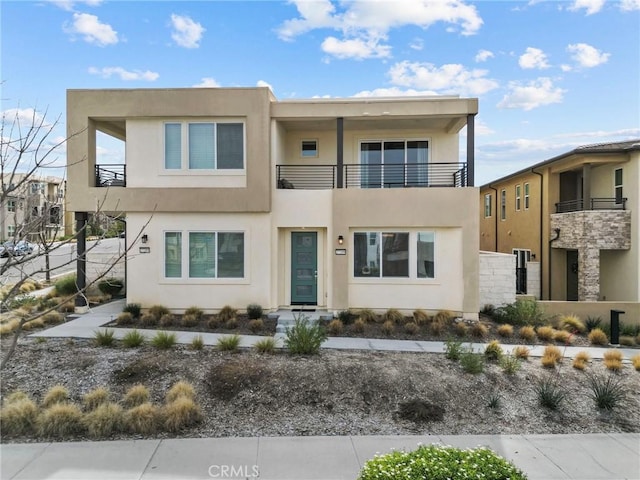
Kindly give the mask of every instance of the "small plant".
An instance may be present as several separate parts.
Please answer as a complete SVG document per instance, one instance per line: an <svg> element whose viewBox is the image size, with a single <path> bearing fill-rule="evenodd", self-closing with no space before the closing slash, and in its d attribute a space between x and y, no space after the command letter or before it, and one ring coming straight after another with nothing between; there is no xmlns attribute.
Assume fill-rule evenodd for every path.
<svg viewBox="0 0 640 480"><path fill-rule="evenodd" d="M65 403L69 401L69 392L64 386L60 385L55 385L48 390L45 396L42 401L42 407L47 408L55 404L60 403Z"/></svg>
<svg viewBox="0 0 640 480"><path fill-rule="evenodd" d="M133 348L138 347L144 343L144 337L138 330L134 329L125 334L122 339L123 345L128 348Z"/></svg>
<svg viewBox="0 0 640 480"><path fill-rule="evenodd" d="M586 327L584 323L580 319L580 318L575 315L567 315L560 318L559 325L561 329L571 332L583 333L586 331Z"/></svg>
<svg viewBox="0 0 640 480"><path fill-rule="evenodd" d="M494 410L499 410L501 407L501 398L499 393L494 391L492 391L489 396L487 404L488 407Z"/></svg>
<svg viewBox="0 0 640 480"><path fill-rule="evenodd" d="M358 318L362 320L363 320L364 323L373 323L378 322L378 315L373 312L373 310L369 309L363 309L358 312Z"/></svg>
<svg viewBox="0 0 640 480"><path fill-rule="evenodd" d="M540 405L551 410L557 410L568 395L565 390L563 390L559 383L551 377L546 378L538 381L535 387L536 394Z"/></svg>
<svg viewBox="0 0 640 480"><path fill-rule="evenodd" d="M161 415L157 406L147 402L127 410L124 415L124 422L130 432L135 434L148 435L155 433L157 431L161 421Z"/></svg>
<svg viewBox="0 0 640 480"><path fill-rule="evenodd" d="M100 405L109 402L110 393L108 389L104 387L99 387L92 390L83 396L83 403L87 411L92 411Z"/></svg>
<svg viewBox="0 0 640 480"><path fill-rule="evenodd" d="M438 336L442 334L445 328L445 324L442 319L442 318L435 315L431 320L429 324L429 329L432 334L436 336Z"/></svg>
<svg viewBox="0 0 640 480"><path fill-rule="evenodd" d="M185 310L184 315L185 316L189 315L195 317L196 323L200 321L203 317L204 313L202 309L196 306L191 306Z"/></svg>
<svg viewBox="0 0 640 480"><path fill-rule="evenodd" d="M414 322L418 325L426 325L429 321L429 316L426 311L425 311L421 309L418 309L413 312L413 316Z"/></svg>
<svg viewBox="0 0 640 480"><path fill-rule="evenodd" d="M404 320L404 316L398 309L394 308L389 308L384 314L382 319L383 323L385 321L391 321L398 324L403 322Z"/></svg>
<svg viewBox="0 0 640 480"><path fill-rule="evenodd" d="M43 328L44 328L45 324L41 318L38 318L27 322L23 324L22 329L22 330L26 331L30 331L34 329Z"/></svg>
<svg viewBox="0 0 640 480"><path fill-rule="evenodd" d="M451 311L447 310L439 310L434 316L432 320L433 322L437 322L442 323L444 327L445 326L449 325L452 321L454 317L453 313Z"/></svg>
<svg viewBox="0 0 640 480"><path fill-rule="evenodd" d="M398 415L403 419L418 423L433 421L440 421L443 419L445 411L441 406L419 399L413 399L399 404Z"/></svg>
<svg viewBox="0 0 640 480"><path fill-rule="evenodd" d="M627 346L635 346L636 342L635 337L631 336L624 336L624 335L619 337L619 341L620 345Z"/></svg>
<svg viewBox="0 0 640 480"><path fill-rule="evenodd" d="M587 332L591 332L593 330L600 327L602 322L602 318L598 316L597 317L589 316L588 316L585 322L585 327Z"/></svg>
<svg viewBox="0 0 640 480"><path fill-rule="evenodd" d="M220 324L220 321L216 315L210 317L207 323L208 328L212 329L216 330L215 329L219 328Z"/></svg>
<svg viewBox="0 0 640 480"><path fill-rule="evenodd" d="M555 368L555 366L561 362L562 358L562 353L558 347L551 345L547 345L544 350L541 360L542 365L546 368Z"/></svg>
<svg viewBox="0 0 640 480"><path fill-rule="evenodd" d="M141 384L137 384L129 388L126 392L123 398L123 402L126 407L130 408L138 406L143 404L149 401L150 394L148 388Z"/></svg>
<svg viewBox="0 0 640 480"><path fill-rule="evenodd" d="M593 399L599 409L609 410L610 411L616 408L626 395L623 385L619 379L612 375L607 375L603 376L592 374L587 377L590 390L589 396Z"/></svg>
<svg viewBox="0 0 640 480"><path fill-rule="evenodd" d="M152 314L147 312L141 315L139 321L139 325L143 327L153 327L157 325L158 323L158 319L153 315ZM169 325L163 325L165 327Z"/></svg>
<svg viewBox="0 0 640 480"><path fill-rule="evenodd" d="M544 322L544 314L538 303L532 300L517 300L515 303L505 306L500 309L500 315L505 321L514 325L531 325L535 326L540 325Z"/></svg>
<svg viewBox="0 0 640 480"><path fill-rule="evenodd" d="M353 332L358 333L362 333L365 331L366 327L366 322L361 318L359 318L353 323L352 328Z"/></svg>
<svg viewBox="0 0 640 480"><path fill-rule="evenodd" d="M257 333L263 330L264 328L264 321L260 318L256 318L258 319L253 319L249 321L248 326L249 330L253 333Z"/></svg>
<svg viewBox="0 0 640 480"><path fill-rule="evenodd" d="M382 326L381 328L383 332L387 335L391 335L394 332L395 328L395 323L390 321L385 321Z"/></svg>
<svg viewBox="0 0 640 480"><path fill-rule="evenodd" d="M192 398L181 396L172 401L165 406L163 411L164 423L165 428L171 432L176 432L199 423L202 419L202 413L200 408Z"/></svg>
<svg viewBox="0 0 640 480"><path fill-rule="evenodd" d="M419 330L419 327L415 322L411 321L407 322L404 326L405 331L409 334L412 335L416 334Z"/></svg>
<svg viewBox="0 0 640 480"><path fill-rule="evenodd" d="M267 337L255 342L254 347L258 353L274 353L276 346L276 340L272 337Z"/></svg>
<svg viewBox="0 0 640 480"><path fill-rule="evenodd" d="M168 403L172 402L181 397L185 397L191 399L195 399L195 391L194 387L190 383L183 380L180 380L173 385L167 392L165 396L165 401Z"/></svg>
<svg viewBox="0 0 640 480"><path fill-rule="evenodd" d="M349 310L343 310L339 312L338 313L338 318L342 321L344 325L348 325L352 323L358 316L353 312Z"/></svg>
<svg viewBox="0 0 640 480"><path fill-rule="evenodd" d="M137 303L127 303L123 309L123 312L127 312L131 314L134 318L140 318L141 314L141 304Z"/></svg>
<svg viewBox="0 0 640 480"><path fill-rule="evenodd" d="M317 324L312 324L307 317L302 315L295 319L294 326L286 328L286 336L284 344L291 354L318 354L322 344L327 338L327 334L324 328ZM354 327L358 322L356 320Z"/></svg>
<svg viewBox="0 0 640 480"><path fill-rule="evenodd" d="M37 424L39 434L44 437L50 437L63 438L80 433L85 429L82 422L83 417L82 413L76 405L69 403L56 403L45 409L38 418Z"/></svg>
<svg viewBox="0 0 640 480"><path fill-rule="evenodd" d="M515 374L521 368L522 362L517 356L512 354L510 355L503 355L499 360L499 364L502 369L506 374L511 375Z"/></svg>
<svg viewBox="0 0 640 480"><path fill-rule="evenodd" d="M225 324L225 328L228 329L232 330L237 328L238 326L238 322L236 317L233 317L226 320Z"/></svg>
<svg viewBox="0 0 640 480"><path fill-rule="evenodd" d="M526 360L528 359L530 354L530 350L528 347L524 346L516 346L513 350L513 355L517 358L522 360Z"/></svg>
<svg viewBox="0 0 640 480"><path fill-rule="evenodd" d="M521 338L526 341L531 342L536 338L536 333L534 327L530 326L524 326L520 328L518 333L520 338Z"/></svg>
<svg viewBox="0 0 640 480"><path fill-rule="evenodd" d="M463 322L458 322L454 324L454 330L455 334L459 337L466 337L468 334L468 329L467 325Z"/></svg>
<svg viewBox="0 0 640 480"><path fill-rule="evenodd" d="M169 313L166 313L159 317L159 325L162 327L169 327L175 324L175 318L173 314ZM151 314L152 318L157 318L155 315Z"/></svg>
<svg viewBox="0 0 640 480"><path fill-rule="evenodd" d="M508 324L501 324L497 329L497 333L502 337L508 338L509 337L513 336L513 334L514 330L512 325Z"/></svg>
<svg viewBox="0 0 640 480"><path fill-rule="evenodd" d="M120 293L120 292L124 286L124 283L122 279L115 278L107 278L102 280L98 283L98 287L101 292L106 295L114 296Z"/></svg>
<svg viewBox="0 0 640 480"><path fill-rule="evenodd" d="M446 358L452 360L456 361L460 359L460 357L464 350L461 342L452 339L448 339L445 343L445 354Z"/></svg>
<svg viewBox="0 0 640 480"><path fill-rule="evenodd" d="M330 334L334 335L338 335L342 333L344 328L342 321L338 319L334 319L329 323L327 328L329 333Z"/></svg>
<svg viewBox="0 0 640 480"><path fill-rule="evenodd" d="M636 354L631 358L632 362L633 365L636 371L640 371L640 354Z"/></svg>
<svg viewBox="0 0 640 480"><path fill-rule="evenodd" d="M241 338L239 335L226 335L218 338L217 343L217 348L221 351L235 352L238 351Z"/></svg>
<svg viewBox="0 0 640 480"><path fill-rule="evenodd" d="M158 331L155 336L151 340L151 344L156 348L165 350L173 347L177 341L176 333L170 333L166 331Z"/></svg>
<svg viewBox="0 0 640 480"><path fill-rule="evenodd" d="M182 327L191 328L197 326L199 322L199 317L193 314L184 314L181 319L181 325Z"/></svg>
<svg viewBox="0 0 640 480"><path fill-rule="evenodd" d="M115 343L115 334L114 330L110 329L105 329L103 330L96 330L94 333L94 339L93 337L94 342L97 346L108 347L112 347Z"/></svg>
<svg viewBox="0 0 640 480"><path fill-rule="evenodd" d="M250 320L253 320L262 319L263 314L263 310L262 306L258 304L252 303L247 306L247 315Z"/></svg>
<svg viewBox="0 0 640 480"><path fill-rule="evenodd" d="M593 328L588 335L588 339L591 344L596 345L607 345L609 340L606 334L602 329L598 328Z"/></svg>
<svg viewBox="0 0 640 480"><path fill-rule="evenodd" d="M13 400L6 399L3 406L0 410L0 429L3 435L27 435L31 433L36 426L38 415L38 408L35 403L22 392L16 392L23 395L19 397L14 396Z"/></svg>
<svg viewBox="0 0 640 480"><path fill-rule="evenodd" d="M578 370L584 370L587 366L591 359L590 355L586 351L581 351L576 354L573 360L572 367Z"/></svg>
<svg viewBox="0 0 640 480"><path fill-rule="evenodd" d="M57 296L68 296L77 293L78 289L75 275L69 275L71 276L66 276L59 279L55 282L54 286Z"/></svg>
<svg viewBox="0 0 640 480"><path fill-rule="evenodd" d="M483 355L479 354L473 352L472 348L462 350L460 357L460 363L464 371L467 373L475 374L482 373L484 369L484 360Z"/></svg>
<svg viewBox="0 0 640 480"><path fill-rule="evenodd" d="M620 322L619 328L620 330L620 334L621 336L625 336L634 337L640 334L640 325L636 324L626 323Z"/></svg>
<svg viewBox="0 0 640 480"><path fill-rule="evenodd" d="M159 320L165 315L170 313L169 309L166 307L162 305L153 305L153 306L149 308L148 312Z"/></svg>
<svg viewBox="0 0 640 480"><path fill-rule="evenodd" d="M488 333L488 329L485 325L480 322L477 322L472 325L471 329L471 333L473 337L478 338L484 338L486 337Z"/></svg>
<svg viewBox="0 0 640 480"><path fill-rule="evenodd" d="M219 319L222 323L225 323L232 319L236 318L237 314L237 309L233 308L230 306L226 305L221 309L217 315Z"/></svg>
<svg viewBox="0 0 640 480"><path fill-rule="evenodd" d="M606 350L603 354L604 361L605 360L616 360L621 362L624 358L622 353L618 350L609 349L611 350Z"/></svg>
<svg viewBox="0 0 640 480"><path fill-rule="evenodd" d="M116 319L116 324L119 326L123 326L130 325L134 323L134 318L132 314L128 312L121 312Z"/></svg>
<svg viewBox="0 0 640 480"><path fill-rule="evenodd" d="M565 330L557 330L554 334L554 339L556 342L561 343L567 345L571 344L573 340L573 334Z"/></svg>
<svg viewBox="0 0 640 480"><path fill-rule="evenodd" d="M203 335L196 335L192 340L189 346L190 350L202 350L204 346L204 340L202 336Z"/></svg>
<svg viewBox="0 0 640 480"><path fill-rule="evenodd" d="M123 410L121 406L115 403L103 403L85 415L83 419L84 426L91 437L98 438L106 437L123 429Z"/></svg>
<svg viewBox="0 0 640 480"><path fill-rule="evenodd" d="M498 340L492 340L486 347L484 353L486 359L490 361L496 361L500 359L503 355L503 350Z"/></svg>
<svg viewBox="0 0 640 480"><path fill-rule="evenodd" d="M56 325L61 323L65 320L64 319L61 313L56 311L51 311L40 317L45 325Z"/></svg>
<svg viewBox="0 0 640 480"><path fill-rule="evenodd" d="M555 333L555 329L549 326L539 326L536 330L536 334L539 340L546 342L553 341Z"/></svg>

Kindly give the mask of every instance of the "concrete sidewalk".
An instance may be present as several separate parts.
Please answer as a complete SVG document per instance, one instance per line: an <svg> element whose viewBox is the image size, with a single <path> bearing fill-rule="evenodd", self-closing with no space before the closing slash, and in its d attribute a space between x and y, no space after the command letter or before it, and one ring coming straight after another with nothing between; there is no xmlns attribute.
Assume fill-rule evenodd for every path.
<svg viewBox="0 0 640 480"><path fill-rule="evenodd" d="M245 479L258 478L262 480L321 480L356 479L363 464L377 453L386 453L392 450L413 450L420 444L436 443L464 448L487 447L511 461L532 480L567 479L583 480L596 479L640 479L640 434L587 434L581 435L402 436L382 436L213 438L26 444L0 445L1 461L0 477L5 480L48 479L80 480L199 479Z"/></svg>

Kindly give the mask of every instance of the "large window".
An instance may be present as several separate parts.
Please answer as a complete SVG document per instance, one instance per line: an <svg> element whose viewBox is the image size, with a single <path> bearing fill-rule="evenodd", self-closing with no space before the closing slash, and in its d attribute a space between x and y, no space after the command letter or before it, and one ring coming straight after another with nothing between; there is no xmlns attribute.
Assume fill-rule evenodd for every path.
<svg viewBox="0 0 640 480"><path fill-rule="evenodd" d="M491 217L492 215L492 198L491 194L485 194L484 199L484 214L485 218Z"/></svg>
<svg viewBox="0 0 640 480"><path fill-rule="evenodd" d="M614 176L614 184L615 200L616 204L621 204L623 201L623 168L615 169Z"/></svg>
<svg viewBox="0 0 640 480"><path fill-rule="evenodd" d="M193 170L231 170L244 168L244 123L232 123L195 122L191 123L164 123L164 167L168 170L188 169Z"/></svg>
<svg viewBox="0 0 640 480"><path fill-rule="evenodd" d="M240 278L244 278L244 232L188 232L188 245L186 249L182 249L182 232L165 232L165 278L172 278ZM182 267L183 263L188 266L186 273Z"/></svg>
<svg viewBox="0 0 640 480"><path fill-rule="evenodd" d="M434 240L435 234L431 232L420 232L413 234L406 232L354 232L354 277L365 278L408 278L412 276L419 278L434 278L435 272L435 261ZM416 266L416 273L410 273L410 265L413 261Z"/></svg>
<svg viewBox="0 0 640 480"><path fill-rule="evenodd" d="M427 186L428 174L428 140L402 141L367 141L361 143L360 152L360 159L362 167L361 174L361 188L394 188L412 186Z"/></svg>

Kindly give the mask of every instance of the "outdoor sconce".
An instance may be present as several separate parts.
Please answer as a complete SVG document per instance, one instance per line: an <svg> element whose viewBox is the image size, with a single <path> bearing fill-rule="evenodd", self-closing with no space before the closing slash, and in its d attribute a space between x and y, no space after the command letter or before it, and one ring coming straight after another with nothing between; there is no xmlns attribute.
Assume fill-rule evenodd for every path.
<svg viewBox="0 0 640 480"><path fill-rule="evenodd" d="M141 237L141 240L143 244L146 244L148 241L148 236L147 234L143 234Z"/></svg>
<svg viewBox="0 0 640 480"><path fill-rule="evenodd" d="M339 235L338 238L338 244L341 245L344 243L344 237L341 235Z"/></svg>
<svg viewBox="0 0 640 480"><path fill-rule="evenodd" d="M535 260L536 259L536 255L537 254L533 253L531 254L531 258Z"/></svg>

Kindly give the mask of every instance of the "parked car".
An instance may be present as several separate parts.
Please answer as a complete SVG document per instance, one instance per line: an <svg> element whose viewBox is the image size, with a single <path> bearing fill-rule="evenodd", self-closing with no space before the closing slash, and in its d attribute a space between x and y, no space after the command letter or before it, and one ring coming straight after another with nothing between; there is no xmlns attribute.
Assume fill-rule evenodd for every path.
<svg viewBox="0 0 640 480"><path fill-rule="evenodd" d="M14 242L8 241L0 245L0 257L2 258L9 257L9 256L14 254L14 249L15 247Z"/></svg>
<svg viewBox="0 0 640 480"><path fill-rule="evenodd" d="M32 254L35 248L35 245L30 243L26 240L22 240L15 245L14 250L14 255L19 256Z"/></svg>

